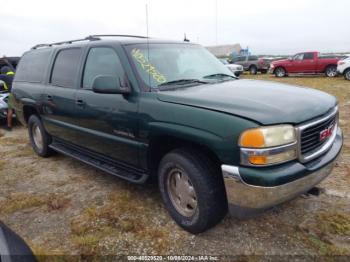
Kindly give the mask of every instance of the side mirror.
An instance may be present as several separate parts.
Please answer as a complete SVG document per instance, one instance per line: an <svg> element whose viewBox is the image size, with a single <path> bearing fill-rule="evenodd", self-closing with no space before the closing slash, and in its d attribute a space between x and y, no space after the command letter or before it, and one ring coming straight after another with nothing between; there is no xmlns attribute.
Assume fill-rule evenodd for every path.
<svg viewBox="0 0 350 262"><path fill-rule="evenodd" d="M130 87L126 84L122 84L120 79L119 77L111 76L105 76L101 75L96 77L93 82L92 89L95 93L110 94L129 94L131 91Z"/></svg>
<svg viewBox="0 0 350 262"><path fill-rule="evenodd" d="M289 61L293 61L293 58L291 57L288 58Z"/></svg>

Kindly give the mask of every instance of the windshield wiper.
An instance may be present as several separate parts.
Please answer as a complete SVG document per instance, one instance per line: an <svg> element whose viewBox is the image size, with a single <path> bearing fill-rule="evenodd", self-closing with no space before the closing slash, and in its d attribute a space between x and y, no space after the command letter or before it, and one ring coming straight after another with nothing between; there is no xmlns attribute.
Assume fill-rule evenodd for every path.
<svg viewBox="0 0 350 262"><path fill-rule="evenodd" d="M204 79L209 78L218 78L223 79L221 78L229 77L233 79L237 79L237 77L227 74L221 73L218 73L209 75L203 77Z"/></svg>
<svg viewBox="0 0 350 262"><path fill-rule="evenodd" d="M159 85L158 86L158 87L174 85L183 85L195 83L203 84L207 84L208 82L197 79L180 79L178 80L170 81L163 83Z"/></svg>

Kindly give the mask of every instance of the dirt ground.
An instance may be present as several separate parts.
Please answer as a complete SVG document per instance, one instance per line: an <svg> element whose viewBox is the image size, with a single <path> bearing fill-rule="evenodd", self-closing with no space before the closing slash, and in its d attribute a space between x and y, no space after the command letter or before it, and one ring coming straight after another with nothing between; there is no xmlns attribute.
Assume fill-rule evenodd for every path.
<svg viewBox="0 0 350 262"><path fill-rule="evenodd" d="M254 256L267 255L299 255L312 258L312 255L350 255L350 82L340 77L330 79L323 77L291 77L280 79L266 75L251 76L245 75L241 77L283 82L316 88L335 95L339 99L341 118L340 122L344 132L344 149L331 176L321 183L321 194L317 196L310 195L301 197L251 218L242 220L228 216L216 227L202 234L195 236L185 232L174 223L164 208L156 185L133 185L64 156L58 155L45 159L37 157L32 151L29 143L26 129L18 125L12 132L0 131L0 219L26 240L36 255L123 255L127 254L142 255L186 255L226 255L230 261L233 256L240 256L241 261L258 259ZM42 256L41 260L48 259Z"/></svg>

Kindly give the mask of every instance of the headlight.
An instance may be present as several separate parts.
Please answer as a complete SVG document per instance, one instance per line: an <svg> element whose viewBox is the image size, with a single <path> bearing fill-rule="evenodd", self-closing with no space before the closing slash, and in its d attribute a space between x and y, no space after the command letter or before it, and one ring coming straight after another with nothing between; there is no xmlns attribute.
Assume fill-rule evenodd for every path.
<svg viewBox="0 0 350 262"><path fill-rule="evenodd" d="M239 145L241 148L241 162L245 165L257 165L259 166L276 164L292 160L297 157L297 141L294 127L290 125L279 125L277 126L264 127L248 130L242 133L239 140Z"/></svg>

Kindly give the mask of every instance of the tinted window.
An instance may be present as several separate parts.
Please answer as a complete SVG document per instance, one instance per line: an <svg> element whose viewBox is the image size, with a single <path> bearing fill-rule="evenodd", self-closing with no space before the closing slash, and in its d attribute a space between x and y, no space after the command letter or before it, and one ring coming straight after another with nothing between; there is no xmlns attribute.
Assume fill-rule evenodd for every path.
<svg viewBox="0 0 350 262"><path fill-rule="evenodd" d="M303 60L312 60L314 58L314 54L312 53L305 53L303 57Z"/></svg>
<svg viewBox="0 0 350 262"><path fill-rule="evenodd" d="M120 81L123 81L125 74L118 56L114 50L110 48L92 48L89 52L84 71L83 82L83 88L91 89L94 79L98 76L114 76L119 77Z"/></svg>
<svg viewBox="0 0 350 262"><path fill-rule="evenodd" d="M250 61L258 60L258 57L256 56L251 56L247 59Z"/></svg>
<svg viewBox="0 0 350 262"><path fill-rule="evenodd" d="M51 50L49 49L43 50L37 50L30 52L26 53L21 59L17 69L16 74L15 81L36 82L42 82L47 68L48 67Z"/></svg>
<svg viewBox="0 0 350 262"><path fill-rule="evenodd" d="M245 57L236 57L234 60L234 62L240 62L245 61Z"/></svg>
<svg viewBox="0 0 350 262"><path fill-rule="evenodd" d="M75 48L69 49L61 50L56 57L52 72L51 81L52 85L63 87L67 87L74 88L75 82L77 76L79 65L79 61L81 53L81 48Z"/></svg>

